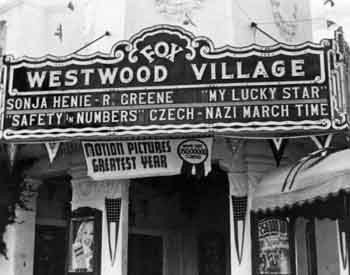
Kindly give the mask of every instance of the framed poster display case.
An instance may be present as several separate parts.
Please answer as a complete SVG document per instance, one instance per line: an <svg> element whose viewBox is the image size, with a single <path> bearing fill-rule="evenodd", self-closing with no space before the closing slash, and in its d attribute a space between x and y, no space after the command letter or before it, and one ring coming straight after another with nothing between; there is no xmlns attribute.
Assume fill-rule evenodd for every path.
<svg viewBox="0 0 350 275"><path fill-rule="evenodd" d="M70 218L69 231L69 241L68 246L66 274L71 275L100 275L101 263L101 242L102 220L102 214L100 210L87 207L84 207L74 210Z"/></svg>
<svg viewBox="0 0 350 275"><path fill-rule="evenodd" d="M292 218L281 216L275 216L255 215L252 215L252 242L253 240L252 252L253 274L256 275L296 275L294 238L294 219Z"/></svg>

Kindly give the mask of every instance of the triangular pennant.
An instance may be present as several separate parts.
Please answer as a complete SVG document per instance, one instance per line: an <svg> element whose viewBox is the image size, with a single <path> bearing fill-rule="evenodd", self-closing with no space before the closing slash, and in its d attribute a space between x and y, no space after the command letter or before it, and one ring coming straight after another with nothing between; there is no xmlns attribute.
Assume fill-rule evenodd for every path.
<svg viewBox="0 0 350 275"><path fill-rule="evenodd" d="M323 149L329 147L331 143L333 138L333 134L328 134L330 135L315 136L311 136L311 138L314 142L317 148L319 149Z"/></svg>
<svg viewBox="0 0 350 275"><path fill-rule="evenodd" d="M272 141L275 146L276 150L280 150L283 140L283 138L273 138Z"/></svg>
<svg viewBox="0 0 350 275"><path fill-rule="evenodd" d="M350 134L348 133L346 133L345 136L345 140L348 147L349 149L350 147Z"/></svg>
<svg viewBox="0 0 350 275"><path fill-rule="evenodd" d="M114 265L116 257L117 247L118 242L119 228L121 212L121 198L109 199L111 198L105 198L105 206L107 222L108 242L110 257L111 262L112 266ZM113 224L115 225L114 227L114 231L115 231L113 235L115 239L114 240L114 246L112 246L112 234L111 229Z"/></svg>
<svg viewBox="0 0 350 275"><path fill-rule="evenodd" d="M349 268L349 254L350 226L350 215L349 211L350 207L350 198L348 194L343 194L342 197L342 212L343 212L341 216L342 217L337 220L338 224L338 227L340 255L342 266L344 270L348 269L348 273L350 271Z"/></svg>
<svg viewBox="0 0 350 275"><path fill-rule="evenodd" d="M270 140L269 139L269 143L274 156L276 162L276 166L279 167L281 159L282 159L285 149L286 145L287 145L288 141L287 139L279 138L274 138Z"/></svg>
<svg viewBox="0 0 350 275"><path fill-rule="evenodd" d="M245 227L246 223L247 205L247 196L238 197L234 196L231 196L233 211L233 215L234 235L236 252L238 260L238 263L241 264L243 256L244 246Z"/></svg>
<svg viewBox="0 0 350 275"><path fill-rule="evenodd" d="M10 170L12 171L15 161L17 150L17 144L13 143L9 143L8 145L7 143L7 150L9 158Z"/></svg>
<svg viewBox="0 0 350 275"><path fill-rule="evenodd" d="M242 147L244 143L245 142L241 139L235 139L229 138L231 139L226 139L228 146L229 146L233 156L235 156L239 151Z"/></svg>
<svg viewBox="0 0 350 275"><path fill-rule="evenodd" d="M346 269L347 267L347 263L348 259L347 254L347 243L346 238L347 233L344 227L344 220L340 219L339 221L338 219L338 228L340 251L340 256L342 264L343 269Z"/></svg>
<svg viewBox="0 0 350 275"><path fill-rule="evenodd" d="M50 163L52 163L56 156L59 149L61 143L59 142L48 142L44 144L46 145L45 146L47 150L49 158Z"/></svg>
<svg viewBox="0 0 350 275"><path fill-rule="evenodd" d="M327 28L331 28L329 27L336 25L336 23L334 21L330 20L326 20L326 21Z"/></svg>

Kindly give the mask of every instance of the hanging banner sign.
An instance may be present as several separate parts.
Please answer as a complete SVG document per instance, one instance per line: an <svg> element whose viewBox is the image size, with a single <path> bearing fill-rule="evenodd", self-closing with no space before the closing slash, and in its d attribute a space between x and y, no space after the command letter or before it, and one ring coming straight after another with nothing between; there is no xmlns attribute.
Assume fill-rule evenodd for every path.
<svg viewBox="0 0 350 275"><path fill-rule="evenodd" d="M204 176L211 170L211 156L212 138L190 138L186 139L163 139L141 140L117 141L88 141L82 142L83 149L86 161L89 176L96 180L132 178L173 175L184 173L189 175Z"/></svg>
<svg viewBox="0 0 350 275"><path fill-rule="evenodd" d="M290 256L291 254L289 242L288 229L288 223L285 219L270 218L269 218L258 221L258 242L259 246L258 253L258 261L257 274L262 275L288 275L292 274L291 267L291 260Z"/></svg>
<svg viewBox="0 0 350 275"><path fill-rule="evenodd" d="M257 137L284 135L298 135L346 128L345 114L339 110L336 98L339 80L336 70L336 46L333 40L325 40L320 44L308 43L292 46L280 44L269 47L254 45L242 48L226 47L216 48L208 38L195 36L182 28L168 25L163 25L145 29L127 41L117 42L109 54L98 53L88 56L72 55L64 57L47 56L37 59L25 57L18 59L8 56L4 57L5 92L4 139L36 138L45 139L69 137L139 135L179 133L201 133L214 132Z"/></svg>

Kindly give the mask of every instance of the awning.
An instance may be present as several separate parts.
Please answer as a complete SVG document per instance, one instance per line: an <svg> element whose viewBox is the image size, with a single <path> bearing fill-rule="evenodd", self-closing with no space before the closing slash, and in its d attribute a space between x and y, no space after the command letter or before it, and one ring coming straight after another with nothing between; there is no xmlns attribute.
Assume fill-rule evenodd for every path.
<svg viewBox="0 0 350 275"><path fill-rule="evenodd" d="M311 165L312 161L309 161L297 174L292 189L286 188L282 193L282 186L292 166L277 169L270 173L264 176L253 192L252 205L252 210L255 212L275 211L302 205L306 203L310 203L318 199L324 199L332 195L337 195L341 190L350 191L350 149L346 149L329 155L321 161L313 166Z"/></svg>

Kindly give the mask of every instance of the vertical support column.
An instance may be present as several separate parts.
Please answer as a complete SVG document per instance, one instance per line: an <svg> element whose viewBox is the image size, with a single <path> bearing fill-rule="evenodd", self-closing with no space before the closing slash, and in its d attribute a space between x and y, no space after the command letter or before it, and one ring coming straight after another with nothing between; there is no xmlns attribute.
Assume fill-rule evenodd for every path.
<svg viewBox="0 0 350 275"><path fill-rule="evenodd" d="M89 176L88 178L86 168L78 167L71 170L72 179L71 179L73 195L72 196L72 209L73 211L81 207L88 207L95 208L102 211L101 266L101 275L127 275L127 264L128 232L128 224L129 184L128 180L93 181ZM114 233L109 236L108 233L108 227L105 203L105 198L112 199L121 198L121 209L119 227L115 229L119 231L117 246L116 258L114 263L111 262L111 256L109 250L109 237L114 238ZM110 243L114 244L114 240ZM113 231L115 228L111 227Z"/></svg>
<svg viewBox="0 0 350 275"><path fill-rule="evenodd" d="M238 139L228 139L220 137L216 137L214 144L213 155L213 159L218 161L220 168L226 172L229 180L229 204L228 204L230 216L230 252L231 274L243 274L248 275L252 274L251 243L251 217L250 213L251 205L251 194L249 186L251 184L248 177L248 169L246 159L246 150L245 141Z"/></svg>
<svg viewBox="0 0 350 275"><path fill-rule="evenodd" d="M33 274L34 262L35 238L36 214L37 194L37 190L40 185L42 181L35 179L27 178L24 180L26 189L23 194L24 197L27 198L27 204L28 210L17 208L16 213L18 223L15 223L12 231L14 235L14 243L13 255L9 255L9 257L13 257L14 271L14 275L24 275Z"/></svg>
<svg viewBox="0 0 350 275"><path fill-rule="evenodd" d="M128 236L129 220L128 222L129 214L129 182L124 182L121 186L122 203L121 212L121 227L120 242L122 249L121 253L122 257L122 261L121 272L122 275L127 275L128 273L127 269L128 265Z"/></svg>
<svg viewBox="0 0 350 275"><path fill-rule="evenodd" d="M338 252L339 272L340 275L348 275L350 274L349 265L349 258L348 251L349 242L348 238L349 233L346 232L344 220L340 219L336 220L337 229L337 233L338 233L336 237L337 241Z"/></svg>

